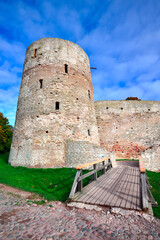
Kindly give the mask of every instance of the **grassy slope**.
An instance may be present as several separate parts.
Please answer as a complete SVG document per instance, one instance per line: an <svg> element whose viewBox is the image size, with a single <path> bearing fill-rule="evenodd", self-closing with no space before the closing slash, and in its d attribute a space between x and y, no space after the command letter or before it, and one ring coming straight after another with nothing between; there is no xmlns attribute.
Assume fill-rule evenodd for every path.
<svg viewBox="0 0 160 240"><path fill-rule="evenodd" d="M56 200L65 201L68 197L70 190L72 186L76 171L75 169L68 168L46 169L34 169L22 167L17 167L15 168L11 166L7 163L8 161L8 154L0 154L0 182L10 186L14 187L27 191L38 193L46 199L49 200Z"/></svg>
<svg viewBox="0 0 160 240"><path fill-rule="evenodd" d="M152 187L152 190L151 191L154 198L158 203L158 208L153 208L154 215L159 218L160 218L160 172L158 173L150 171L147 171L147 176L149 177L149 181Z"/></svg>

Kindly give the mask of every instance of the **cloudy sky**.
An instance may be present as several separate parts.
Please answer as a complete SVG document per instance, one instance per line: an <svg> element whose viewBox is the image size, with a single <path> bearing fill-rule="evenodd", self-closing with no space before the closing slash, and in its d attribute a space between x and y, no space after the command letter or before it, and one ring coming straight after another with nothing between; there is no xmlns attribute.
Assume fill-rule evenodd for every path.
<svg viewBox="0 0 160 240"><path fill-rule="evenodd" d="M94 89L94 96L95 100L122 100L130 96L136 96L144 100L160 100L160 0L47 0L25 0L21 1L17 0L0 0L0 110L5 116L9 118L10 124L14 125L17 102L26 48L33 42L41 38L47 37L60 38L72 41L79 45L85 50L89 57L91 66L97 68L97 70L92 70L92 77Z"/></svg>

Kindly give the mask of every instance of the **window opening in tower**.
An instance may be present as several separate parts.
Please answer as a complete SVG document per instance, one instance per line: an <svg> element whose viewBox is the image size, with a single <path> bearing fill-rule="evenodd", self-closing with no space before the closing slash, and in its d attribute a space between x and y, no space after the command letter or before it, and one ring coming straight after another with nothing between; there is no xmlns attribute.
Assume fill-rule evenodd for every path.
<svg viewBox="0 0 160 240"><path fill-rule="evenodd" d="M56 110L59 110L60 104L59 102L56 102L55 105Z"/></svg>
<svg viewBox="0 0 160 240"><path fill-rule="evenodd" d="M65 64L65 73L68 73L68 66L69 65Z"/></svg>
<svg viewBox="0 0 160 240"><path fill-rule="evenodd" d="M40 89L44 88L43 87L43 79L41 79L39 80L40 84Z"/></svg>
<svg viewBox="0 0 160 240"><path fill-rule="evenodd" d="M88 90L88 94L89 100L91 98L90 94L90 90Z"/></svg>

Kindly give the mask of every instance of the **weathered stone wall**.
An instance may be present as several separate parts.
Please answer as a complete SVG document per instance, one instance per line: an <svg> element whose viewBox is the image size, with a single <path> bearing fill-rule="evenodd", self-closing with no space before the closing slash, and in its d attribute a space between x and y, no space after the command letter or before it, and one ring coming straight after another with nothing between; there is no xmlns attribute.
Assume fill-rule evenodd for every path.
<svg viewBox="0 0 160 240"><path fill-rule="evenodd" d="M25 60L18 102L15 127L10 154L9 162L14 166L41 167L52 167L65 165L65 139L88 141L99 145L99 136L96 122L92 84L89 60L85 52L77 45L71 42L60 39L45 38L47 39L41 39L35 42L28 47Z"/></svg>
<svg viewBox="0 0 160 240"><path fill-rule="evenodd" d="M85 162L97 160L101 153L102 149L83 142L89 142L94 144L103 146L110 152L115 152L117 158L136 158L145 150L152 146L160 143L160 102L152 101L99 101L94 103L92 82L91 77L89 59L85 52L77 45L71 42L60 39L46 38L37 41L30 45L27 49L22 78L17 109L15 126L10 154L9 161L13 166L40 167L49 167L66 166L66 164L75 166L72 158L69 160L66 150L75 155L70 146L73 141L76 155L80 151L81 155L75 158L75 164L79 164L85 155ZM69 145L64 145L67 139L71 140ZM82 150L75 149L84 148L84 156ZM157 152L155 156L159 156Z"/></svg>
<svg viewBox="0 0 160 240"><path fill-rule="evenodd" d="M65 148L66 156L66 165L69 167L76 167L79 165L95 161L100 159L103 158L111 157L111 153L110 153L103 147L101 147L86 141L76 141L68 140L67 139Z"/></svg>
<svg viewBox="0 0 160 240"><path fill-rule="evenodd" d="M144 151L141 155L142 160L144 163L146 169L153 171L160 171L160 146L158 145L159 146L154 146Z"/></svg>
<svg viewBox="0 0 160 240"><path fill-rule="evenodd" d="M152 101L99 101L95 103L96 115L101 145L106 147L107 150L111 152L116 152L116 158L136 158L146 149L154 144L160 143L160 102Z"/></svg>

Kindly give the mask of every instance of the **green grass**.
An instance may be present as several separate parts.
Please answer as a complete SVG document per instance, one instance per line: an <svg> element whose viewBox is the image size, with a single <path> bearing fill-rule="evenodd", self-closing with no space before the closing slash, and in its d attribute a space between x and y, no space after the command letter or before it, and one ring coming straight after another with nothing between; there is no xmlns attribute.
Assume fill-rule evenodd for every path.
<svg viewBox="0 0 160 240"><path fill-rule="evenodd" d="M73 182L76 173L76 169L68 168L46 169L34 169L22 167L13 167L8 164L8 154L0 154L0 183L2 183L22 190L27 191L34 193L36 193L48 200L58 200L64 202L68 198Z"/></svg>
<svg viewBox="0 0 160 240"><path fill-rule="evenodd" d="M158 172L147 171L147 175L149 178L150 185L152 186L152 190L151 191L153 196L155 200L156 202L157 200L158 206L157 208L153 207L154 216L157 216L155 217L160 218L160 172L156 173Z"/></svg>
<svg viewBox="0 0 160 240"><path fill-rule="evenodd" d="M116 159L116 161L140 161L137 159Z"/></svg>

